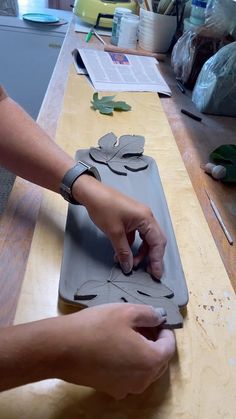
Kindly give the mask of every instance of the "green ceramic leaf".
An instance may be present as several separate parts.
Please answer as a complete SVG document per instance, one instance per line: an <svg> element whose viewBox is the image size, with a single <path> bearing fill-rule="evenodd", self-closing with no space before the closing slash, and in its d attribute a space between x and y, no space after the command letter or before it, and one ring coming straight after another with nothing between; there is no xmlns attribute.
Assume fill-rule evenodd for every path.
<svg viewBox="0 0 236 419"><path fill-rule="evenodd" d="M99 108L99 112L102 114L110 115L111 114L112 116L113 112L113 107L108 106L104 105L100 105Z"/></svg>
<svg viewBox="0 0 236 419"><path fill-rule="evenodd" d="M105 96L100 99L98 98L98 94L97 92L93 94L93 100L91 101L92 107L92 109L97 110L102 114L111 115L113 114L113 110L125 111L129 111L131 108L131 106L127 104L123 101L119 101L115 102L114 100L115 96Z"/></svg>
<svg viewBox="0 0 236 419"><path fill-rule="evenodd" d="M226 169L226 176L221 180L224 182L236 182L236 145L231 144L227 144L219 147L214 150L209 156L211 161L216 164L224 166Z"/></svg>
<svg viewBox="0 0 236 419"><path fill-rule="evenodd" d="M111 96L103 96L100 100L98 97L98 93L96 93L98 92L94 93L93 97L93 101L99 103L104 103L113 101L113 100L115 97L115 95Z"/></svg>
<svg viewBox="0 0 236 419"><path fill-rule="evenodd" d="M131 110L131 106L126 103L127 102L121 101L116 101L118 102L114 102L114 109L116 110L127 111Z"/></svg>

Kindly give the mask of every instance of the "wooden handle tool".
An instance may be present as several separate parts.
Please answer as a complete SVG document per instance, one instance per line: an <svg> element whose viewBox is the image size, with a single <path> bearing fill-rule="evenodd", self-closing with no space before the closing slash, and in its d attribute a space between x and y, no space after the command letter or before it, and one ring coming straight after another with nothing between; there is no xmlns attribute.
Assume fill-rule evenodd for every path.
<svg viewBox="0 0 236 419"><path fill-rule="evenodd" d="M164 61L165 59L165 54L154 53L147 51L144 50L128 49L115 46L116 45L107 44L103 39L98 33L97 31L93 29L93 33L97 38L104 46L104 51L107 52L116 52L126 54L136 55L143 56L147 56L152 57L158 60L159 61Z"/></svg>
<svg viewBox="0 0 236 419"><path fill-rule="evenodd" d="M104 51L109 52L114 52L126 54L136 55L143 56L147 56L155 58L159 61L164 61L165 59L165 54L153 53L148 51L132 49L128 49L115 46L108 44L104 44Z"/></svg>

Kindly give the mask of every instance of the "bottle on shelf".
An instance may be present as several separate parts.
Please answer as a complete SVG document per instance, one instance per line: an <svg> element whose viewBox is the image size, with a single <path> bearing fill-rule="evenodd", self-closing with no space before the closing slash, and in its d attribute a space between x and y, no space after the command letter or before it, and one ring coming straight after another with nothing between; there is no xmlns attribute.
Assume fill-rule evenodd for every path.
<svg viewBox="0 0 236 419"><path fill-rule="evenodd" d="M115 8L115 9L112 26L112 31L111 42L112 44L117 46L118 44L119 35L121 20L124 15L130 14L133 12L129 9L120 7Z"/></svg>
<svg viewBox="0 0 236 419"><path fill-rule="evenodd" d="M192 0L191 8L190 21L193 25L199 26L204 24L205 22L205 13L207 4L207 0Z"/></svg>

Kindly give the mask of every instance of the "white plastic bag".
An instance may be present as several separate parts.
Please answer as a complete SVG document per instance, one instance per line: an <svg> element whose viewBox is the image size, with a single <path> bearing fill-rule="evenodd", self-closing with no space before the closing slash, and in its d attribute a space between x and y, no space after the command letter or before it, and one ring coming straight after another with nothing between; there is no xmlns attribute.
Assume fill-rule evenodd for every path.
<svg viewBox="0 0 236 419"><path fill-rule="evenodd" d="M193 91L192 99L199 111L206 113L218 115L236 116L236 42L233 42L220 50L205 63L200 73Z"/></svg>
<svg viewBox="0 0 236 419"><path fill-rule="evenodd" d="M196 38L196 33L189 31L187 31L179 38L177 42L174 46L171 57L171 64L173 68L176 78L180 80L184 83L188 83L187 82L191 73L193 61L195 53L195 50L192 44L194 39Z"/></svg>
<svg viewBox="0 0 236 419"><path fill-rule="evenodd" d="M226 36L232 33L236 25L236 2L232 0L208 0L205 15L206 16L205 21L205 27L210 31L212 36L221 37Z"/></svg>
<svg viewBox="0 0 236 419"><path fill-rule="evenodd" d="M209 36L209 32L207 32L205 26L201 26L195 31L197 32L188 31L184 33L174 46L171 58L171 62L176 78L182 81L189 89L193 88L204 63L228 42L224 39Z"/></svg>

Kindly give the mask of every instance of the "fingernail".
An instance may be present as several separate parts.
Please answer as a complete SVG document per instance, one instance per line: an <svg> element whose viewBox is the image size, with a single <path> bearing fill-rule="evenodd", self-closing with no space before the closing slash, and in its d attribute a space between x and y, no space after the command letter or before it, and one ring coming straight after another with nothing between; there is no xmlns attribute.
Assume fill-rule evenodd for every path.
<svg viewBox="0 0 236 419"><path fill-rule="evenodd" d="M154 309L157 314L157 315L161 315L162 317L166 317L167 315L167 311L163 308L154 308Z"/></svg>
<svg viewBox="0 0 236 419"><path fill-rule="evenodd" d="M123 272L123 273L127 274L131 272L132 268L130 266L128 262L123 262L125 263L121 263L121 268Z"/></svg>
<svg viewBox="0 0 236 419"><path fill-rule="evenodd" d="M164 268L163 263L159 262L154 262L153 264L152 262L151 268L151 272L154 277L158 279L160 279L162 277L164 270Z"/></svg>

